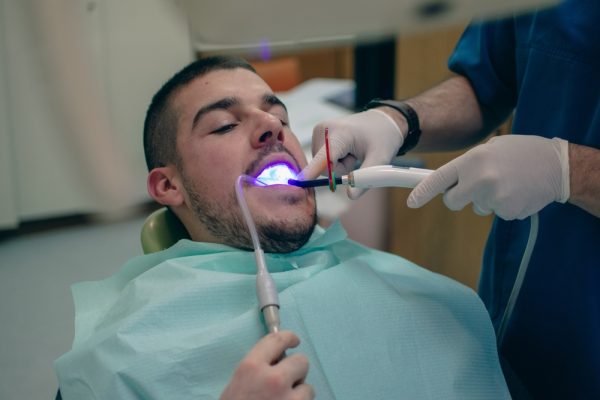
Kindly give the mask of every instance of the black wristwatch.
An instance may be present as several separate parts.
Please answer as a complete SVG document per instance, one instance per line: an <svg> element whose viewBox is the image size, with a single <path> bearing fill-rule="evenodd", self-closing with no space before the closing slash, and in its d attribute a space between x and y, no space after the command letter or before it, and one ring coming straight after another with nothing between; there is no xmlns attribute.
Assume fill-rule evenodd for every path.
<svg viewBox="0 0 600 400"><path fill-rule="evenodd" d="M383 106L387 106L393 108L402 114L406 119L408 127L408 131L403 143L398 151L397 155L403 155L415 147L419 140L421 133L418 116L415 110L406 103L392 100L385 100L373 99L366 105L365 110Z"/></svg>

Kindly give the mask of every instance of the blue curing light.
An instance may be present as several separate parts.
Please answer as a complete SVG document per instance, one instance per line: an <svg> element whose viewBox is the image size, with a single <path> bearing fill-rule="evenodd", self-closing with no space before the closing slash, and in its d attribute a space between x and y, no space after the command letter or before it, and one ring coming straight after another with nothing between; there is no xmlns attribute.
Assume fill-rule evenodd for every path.
<svg viewBox="0 0 600 400"><path fill-rule="evenodd" d="M256 185L260 186L283 185L288 185L288 179L295 179L297 175L294 171L288 164L284 163L278 163L267 166L260 174L256 179Z"/></svg>

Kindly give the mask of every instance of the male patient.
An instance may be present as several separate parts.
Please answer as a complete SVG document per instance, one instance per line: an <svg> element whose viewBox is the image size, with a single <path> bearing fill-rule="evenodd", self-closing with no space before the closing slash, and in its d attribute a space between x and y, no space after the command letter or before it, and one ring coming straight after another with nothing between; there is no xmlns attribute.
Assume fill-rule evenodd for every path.
<svg viewBox="0 0 600 400"><path fill-rule="evenodd" d="M265 336L255 296L255 264L251 241L236 200L234 185L239 174L257 175L267 166L281 161L298 172L307 164L302 149L290 128L286 108L246 61L229 57L210 57L191 64L171 78L154 97L147 114L144 135L149 193L157 202L170 208L189 231L191 240L182 240L167 250L131 259L117 274L103 281L79 283L73 287L76 311L74 348L55 362L63 399L142 399L311 399L360 399L423 398L466 399L509 398L497 358L493 330L484 307L473 291L447 278L425 270L397 256L368 249L349 240L338 223L326 230L317 227L314 191L286 186L259 187L248 185L243 191L258 229L268 265L280 295L282 332Z"/></svg>

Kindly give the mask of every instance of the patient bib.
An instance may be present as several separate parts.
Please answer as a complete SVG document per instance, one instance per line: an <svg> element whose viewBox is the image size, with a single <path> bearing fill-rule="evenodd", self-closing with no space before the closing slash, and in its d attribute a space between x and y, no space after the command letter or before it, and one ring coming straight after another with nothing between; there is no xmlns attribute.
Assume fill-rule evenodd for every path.
<svg viewBox="0 0 600 400"><path fill-rule="evenodd" d="M310 366L307 382L314 387L317 399L510 399L498 362L494 334L487 312L474 292L459 283L421 268L397 256L369 249L350 241L338 223L326 231L317 228L310 241L298 251L287 254L266 254L266 261L280 294L281 327L296 333L301 339L301 346L288 352L301 352L309 358ZM253 254L226 246L182 240L170 249L133 259L115 275L103 281L76 284L73 288L76 311L76 330L73 348L55 362L63 399L218 399L240 360L266 332L260 320L255 291L255 263Z"/></svg>

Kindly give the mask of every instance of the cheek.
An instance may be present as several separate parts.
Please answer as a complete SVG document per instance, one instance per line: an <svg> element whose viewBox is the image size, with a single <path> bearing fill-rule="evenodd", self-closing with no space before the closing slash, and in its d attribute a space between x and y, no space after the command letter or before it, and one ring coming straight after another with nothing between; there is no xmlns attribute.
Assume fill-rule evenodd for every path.
<svg viewBox="0 0 600 400"><path fill-rule="evenodd" d="M211 197L223 198L230 195L235 189L235 183L238 177L243 171L239 157L234 157L230 154L226 152L211 151L204 154L202 158L198 158L190 164L192 170L188 169L194 178L197 187L204 192L210 193Z"/></svg>

